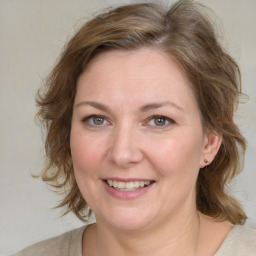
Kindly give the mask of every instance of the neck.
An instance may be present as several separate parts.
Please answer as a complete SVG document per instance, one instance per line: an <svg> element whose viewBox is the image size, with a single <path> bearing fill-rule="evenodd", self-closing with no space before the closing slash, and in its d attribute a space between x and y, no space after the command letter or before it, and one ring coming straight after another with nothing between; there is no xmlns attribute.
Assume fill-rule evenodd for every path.
<svg viewBox="0 0 256 256"><path fill-rule="evenodd" d="M123 231L106 226L99 220L95 226L95 235L96 247L95 251L97 256L106 255L117 256L121 255L125 256L138 255L144 256L145 255L158 256L175 255L180 256L195 255L200 229L200 221L198 212L195 209L195 211L184 216L180 214L170 220L166 219L159 223L153 226L142 228L141 230L131 231Z"/></svg>

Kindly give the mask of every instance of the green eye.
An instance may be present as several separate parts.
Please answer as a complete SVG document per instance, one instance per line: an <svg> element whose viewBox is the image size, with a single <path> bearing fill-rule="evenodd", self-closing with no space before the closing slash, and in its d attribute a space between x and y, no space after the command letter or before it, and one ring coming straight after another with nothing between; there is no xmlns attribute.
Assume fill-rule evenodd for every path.
<svg viewBox="0 0 256 256"><path fill-rule="evenodd" d="M164 117L160 117L158 118L154 118L154 124L157 126L164 126L166 123L166 119Z"/></svg>
<svg viewBox="0 0 256 256"><path fill-rule="evenodd" d="M89 116L84 118L82 121L85 125L94 126L94 127L99 126L104 126L108 124L108 122L103 116L97 115L91 115Z"/></svg>
<svg viewBox="0 0 256 256"><path fill-rule="evenodd" d="M155 115L157 116L152 116L149 120L148 124L153 127L155 127L164 128L169 126L175 123L173 120L167 117L163 116Z"/></svg>
<svg viewBox="0 0 256 256"><path fill-rule="evenodd" d="M104 120L105 122L104 118L103 118L99 116L95 116L92 118L93 124L97 125L101 125L104 124Z"/></svg>

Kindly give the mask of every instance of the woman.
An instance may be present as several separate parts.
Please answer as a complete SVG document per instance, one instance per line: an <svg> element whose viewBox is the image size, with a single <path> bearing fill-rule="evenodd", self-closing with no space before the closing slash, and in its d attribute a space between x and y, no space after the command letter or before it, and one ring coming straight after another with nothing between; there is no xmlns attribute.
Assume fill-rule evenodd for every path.
<svg viewBox="0 0 256 256"><path fill-rule="evenodd" d="M73 211L80 220L86 220L93 211L96 218L95 223L29 247L16 255L204 255L256 255L256 232L239 226L246 221L246 216L238 201L226 193L226 186L242 169L239 151L245 152L245 140L233 120L234 111L241 93L239 68L233 59L226 53L217 40L210 20L203 14L199 5L189 1L179 1L168 10L158 4L146 3L123 6L103 14L85 24L68 43L59 61L46 82L46 92L39 94L37 101L40 108L38 115L47 128L46 151L49 161L42 174L43 180L66 192L60 207L67 206L67 212Z"/></svg>

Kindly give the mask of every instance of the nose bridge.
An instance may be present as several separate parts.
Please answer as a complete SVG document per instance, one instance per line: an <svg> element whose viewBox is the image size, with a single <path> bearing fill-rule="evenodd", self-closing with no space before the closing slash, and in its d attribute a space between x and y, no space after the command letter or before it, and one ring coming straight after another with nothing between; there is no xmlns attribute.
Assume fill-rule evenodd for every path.
<svg viewBox="0 0 256 256"><path fill-rule="evenodd" d="M112 132L111 141L111 143L108 154L109 160L113 162L117 165L124 167L137 163L141 161L143 157L142 150L141 152L137 133L139 132L132 126L134 125L127 123L129 122L123 122L115 127Z"/></svg>

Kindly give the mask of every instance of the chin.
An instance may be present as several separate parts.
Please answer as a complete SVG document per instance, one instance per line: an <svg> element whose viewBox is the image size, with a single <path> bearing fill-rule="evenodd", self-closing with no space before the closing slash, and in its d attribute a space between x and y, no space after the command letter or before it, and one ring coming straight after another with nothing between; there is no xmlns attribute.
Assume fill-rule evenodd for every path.
<svg viewBox="0 0 256 256"><path fill-rule="evenodd" d="M115 213L111 213L107 216L102 216L100 219L102 220L110 226L116 229L122 230L125 231L132 231L141 230L145 228L151 224L154 218L154 217L151 212L147 213L145 211L140 211L132 209L133 210L123 209L121 210L115 211ZM96 220L98 220L97 215L96 216Z"/></svg>

